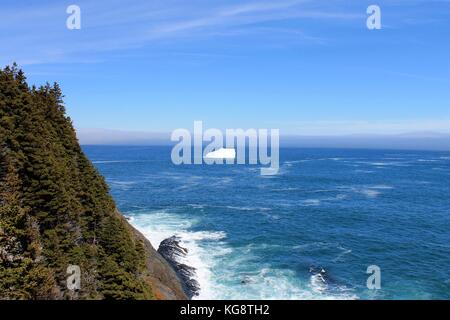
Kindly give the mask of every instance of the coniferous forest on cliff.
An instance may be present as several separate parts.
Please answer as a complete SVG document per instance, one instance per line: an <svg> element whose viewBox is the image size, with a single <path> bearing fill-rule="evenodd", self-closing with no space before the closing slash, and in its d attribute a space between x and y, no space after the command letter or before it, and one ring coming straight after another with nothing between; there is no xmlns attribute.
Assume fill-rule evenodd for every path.
<svg viewBox="0 0 450 320"><path fill-rule="evenodd" d="M84 154L79 145L70 118L66 116L62 93L58 84L48 84L38 87L28 85L24 74L15 64L0 71L0 277L0 299L155 299L147 264L148 254L145 242L118 212L104 180ZM69 265L80 265L82 286L77 292L66 289L67 269Z"/></svg>

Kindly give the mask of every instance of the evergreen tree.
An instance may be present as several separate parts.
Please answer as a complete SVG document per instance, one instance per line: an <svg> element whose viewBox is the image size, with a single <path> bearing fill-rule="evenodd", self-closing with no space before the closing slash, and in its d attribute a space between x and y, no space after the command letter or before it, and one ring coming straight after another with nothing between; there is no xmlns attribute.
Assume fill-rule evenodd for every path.
<svg viewBox="0 0 450 320"><path fill-rule="evenodd" d="M147 299L152 297L151 288L147 280L144 246L118 212L103 178L83 153L79 145L70 118L66 117L62 93L58 84L30 88L22 71L15 65L0 70L0 299ZM80 266L82 271L81 290L75 294L66 288L66 268L71 264Z"/></svg>

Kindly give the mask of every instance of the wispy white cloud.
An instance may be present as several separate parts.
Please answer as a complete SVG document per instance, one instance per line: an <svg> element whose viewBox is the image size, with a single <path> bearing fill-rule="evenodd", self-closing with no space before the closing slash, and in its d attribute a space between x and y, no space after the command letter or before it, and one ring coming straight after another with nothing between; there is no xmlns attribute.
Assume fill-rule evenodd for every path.
<svg viewBox="0 0 450 320"><path fill-rule="evenodd" d="M194 40L207 37L253 34L257 25L263 23L296 19L359 19L364 13L347 12L331 9L323 1L295 0L280 0L275 2L263 1L243 1L235 6L221 1L206 4L202 1L195 1L188 3L184 1L134 1L125 3L117 1L93 1L80 0L76 3L81 7L82 17L82 31L68 31L65 27L66 14L64 5L60 2L28 6L5 6L0 13L0 33L3 42L8 44L0 54L0 62L4 64L15 60L22 64L57 63L85 60L81 55L94 55L98 53L136 48L160 41ZM299 36L305 42L317 43L318 35L306 35L304 30L293 30L292 36ZM280 29L274 28L270 30L275 36ZM281 34L286 37L285 30Z"/></svg>
<svg viewBox="0 0 450 320"><path fill-rule="evenodd" d="M326 10L312 10L302 6L311 2L307 0L297 0L295 1L259 2L255 2L242 5L215 9L199 18L191 19L184 19L159 25L150 30L150 33L156 37L165 37L186 31L199 30L212 27L229 27L244 26L264 22L285 20L298 19L358 19L364 17L364 13L341 12Z"/></svg>
<svg viewBox="0 0 450 320"><path fill-rule="evenodd" d="M259 2L247 3L242 5L238 5L233 7L227 8L221 11L221 15L228 16L234 16L238 15L263 11L271 11L283 9L290 8L299 4L308 2L311 0L293 0L289 1L264 2Z"/></svg>

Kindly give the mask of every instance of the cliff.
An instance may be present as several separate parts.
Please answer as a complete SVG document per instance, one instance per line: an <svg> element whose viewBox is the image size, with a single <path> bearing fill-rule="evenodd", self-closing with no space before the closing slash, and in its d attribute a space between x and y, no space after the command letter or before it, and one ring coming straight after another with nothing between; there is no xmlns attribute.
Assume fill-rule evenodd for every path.
<svg viewBox="0 0 450 320"><path fill-rule="evenodd" d="M178 275L174 270L168 261L164 258L154 249L149 240L144 237L140 232L132 227L135 235L139 239L143 242L147 254L146 257L146 267L149 274L149 279L153 290L154 298L161 300L186 300L190 298L186 292L183 280Z"/></svg>
<svg viewBox="0 0 450 320"><path fill-rule="evenodd" d="M23 72L14 65L0 71L0 299L186 299L180 280L169 264L156 252L147 239L130 225L118 211L103 178L83 153L80 147L70 119L66 116L60 88L56 83L38 87L29 87ZM67 269L71 265L79 266L81 285L75 291L67 287L68 278Z"/></svg>
<svg viewBox="0 0 450 320"><path fill-rule="evenodd" d="M196 275L196 269L181 262L183 258L187 255L188 251L180 245L180 238L176 236L173 236L162 241L158 249L158 252L169 264L174 269L181 281L184 291L187 295L189 299L199 295L200 290L200 286L198 282L195 277Z"/></svg>

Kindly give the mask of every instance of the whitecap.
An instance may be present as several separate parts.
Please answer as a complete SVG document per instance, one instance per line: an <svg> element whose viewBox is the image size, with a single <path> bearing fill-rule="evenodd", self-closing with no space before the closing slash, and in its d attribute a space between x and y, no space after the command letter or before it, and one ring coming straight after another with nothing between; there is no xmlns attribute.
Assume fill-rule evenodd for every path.
<svg viewBox="0 0 450 320"><path fill-rule="evenodd" d="M301 160L292 160L286 161L282 164L288 167L291 167L296 164L303 163L310 161L312 160L307 159L303 159Z"/></svg>
<svg viewBox="0 0 450 320"><path fill-rule="evenodd" d="M301 251L310 250L316 250L324 248L326 248L333 245L333 244L328 243L324 242L311 242L313 243L309 243L293 246L292 249Z"/></svg>
<svg viewBox="0 0 450 320"><path fill-rule="evenodd" d="M339 248L342 250L343 250L337 257L333 259L333 262L337 262L342 261L344 256L349 254L353 252L352 251L351 249Z"/></svg>
<svg viewBox="0 0 450 320"><path fill-rule="evenodd" d="M212 269L221 261L221 257L231 253L232 249L226 246L223 240L226 239L226 233L222 231L191 231L190 229L196 224L196 220L187 220L175 214L164 211L141 213L135 215L132 224L149 240L155 248L158 248L160 243L165 239L175 235L180 238L180 246L184 248L188 251L185 257L180 257L180 262L192 267L196 269L194 279L199 283L200 287L199 295L194 299L212 299L215 295L216 288L213 287L214 279Z"/></svg>
<svg viewBox="0 0 450 320"><path fill-rule="evenodd" d="M307 206L317 206L321 204L321 201L318 199L308 199L303 201L303 204Z"/></svg>
<svg viewBox="0 0 450 320"><path fill-rule="evenodd" d="M273 191L296 191L301 189L297 187L287 187L285 188L277 188L271 190Z"/></svg>
<svg viewBox="0 0 450 320"><path fill-rule="evenodd" d="M324 292L328 289L328 286L323 276L319 273L315 274L310 277L310 286L313 292L319 293L323 293Z"/></svg>
<svg viewBox="0 0 450 320"><path fill-rule="evenodd" d="M354 172L359 173L374 173L374 171L368 170L363 170L357 169L359 170L355 170Z"/></svg>
<svg viewBox="0 0 450 320"><path fill-rule="evenodd" d="M272 208L262 207L258 207L240 206L225 206L225 208L233 210L246 211L270 211L271 209Z"/></svg>
<svg viewBox="0 0 450 320"><path fill-rule="evenodd" d="M358 192L365 195L369 198L376 198L380 193L380 192L375 190L369 189L363 189Z"/></svg>
<svg viewBox="0 0 450 320"><path fill-rule="evenodd" d="M357 297L351 293L343 292L327 292L327 290L320 291L316 290L308 283L304 283L293 270L273 268L268 266L262 266L261 269L241 272L239 284L230 285L229 280L237 276L231 270L222 275L222 279L224 283L219 284L218 289L220 293L215 299L263 300L310 300L357 299ZM245 259L237 261L242 265L246 264Z"/></svg>
<svg viewBox="0 0 450 320"><path fill-rule="evenodd" d="M196 209L204 209L205 207L205 205L201 204L188 204L188 206L193 208Z"/></svg>
<svg viewBox="0 0 450 320"><path fill-rule="evenodd" d="M373 186L368 187L371 189L394 189L394 187L393 186L385 185L375 185Z"/></svg>
<svg viewBox="0 0 450 320"><path fill-rule="evenodd" d="M381 193L380 190L387 190L394 189L394 187L393 186L385 185L375 185L369 186L365 185L367 186L354 187L350 187L342 186L336 188L343 190L347 190L367 196L369 198L374 198L378 197Z"/></svg>
<svg viewBox="0 0 450 320"><path fill-rule="evenodd" d="M347 195L343 194L339 194L337 195L333 198L328 198L324 200L327 200L331 201L338 200L343 200L347 198Z"/></svg>
<svg viewBox="0 0 450 320"><path fill-rule="evenodd" d="M138 183L137 181L124 181L111 179L107 179L107 182L111 187L116 188L122 190L128 190L134 185Z"/></svg>
<svg viewBox="0 0 450 320"><path fill-rule="evenodd" d="M409 165L409 164L405 162L398 162L392 161L388 162L374 161L361 161L357 163L369 165L373 166L377 168L383 168L391 166L404 167L410 166Z"/></svg>
<svg viewBox="0 0 450 320"><path fill-rule="evenodd" d="M342 291L330 290L318 291L311 287L309 283L302 280L295 271L287 269L279 269L263 263L256 266L248 260L256 259L253 253L257 250L267 250L276 244L249 244L249 246L230 248L225 241L227 237L226 233L221 231L191 231L196 224L196 220L187 220L181 216L167 211L155 211L144 213L134 214L132 223L157 247L162 240L175 235L181 238L180 245L189 251L181 262L196 268L195 280L200 284L199 296L194 299L241 299L245 300L256 299L290 300L333 299L357 299L355 295L347 289Z"/></svg>

